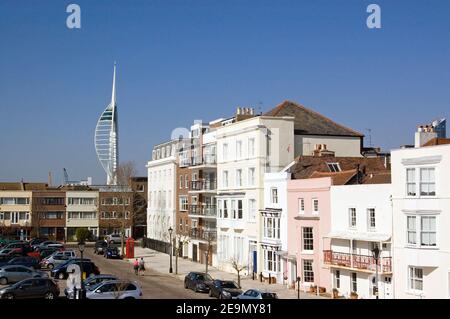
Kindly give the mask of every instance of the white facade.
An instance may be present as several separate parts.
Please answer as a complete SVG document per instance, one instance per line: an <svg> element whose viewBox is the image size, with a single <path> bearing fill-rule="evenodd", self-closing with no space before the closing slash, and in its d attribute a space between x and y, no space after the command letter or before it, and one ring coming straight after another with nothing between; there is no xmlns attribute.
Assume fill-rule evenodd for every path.
<svg viewBox="0 0 450 319"><path fill-rule="evenodd" d="M75 234L76 228L88 228L94 237L99 236L99 230L98 201L99 195L98 191L66 191L66 204L67 208L66 221L66 237Z"/></svg>
<svg viewBox="0 0 450 319"><path fill-rule="evenodd" d="M340 157L346 156L347 157L361 157L361 138L359 137L333 136L309 135L295 135L295 145L296 155L301 155L308 156L312 156L317 144L325 144L328 150L335 152L335 156Z"/></svg>
<svg viewBox="0 0 450 319"><path fill-rule="evenodd" d="M175 221L176 213L176 176L177 160L176 143L169 143L157 146L153 152L153 159L147 163L148 175L148 194L147 217L147 237L151 239L162 241L169 242L168 228L176 229Z"/></svg>
<svg viewBox="0 0 450 319"><path fill-rule="evenodd" d="M394 150L392 154L393 192L393 222L395 226L394 239L394 285L396 298L441 298L450 298L450 231L448 230L450 223L450 144L417 148Z"/></svg>
<svg viewBox="0 0 450 319"><path fill-rule="evenodd" d="M287 181L290 180L290 174L283 171L278 173L266 173L264 181L264 209L260 212L261 220L261 226L259 240L261 242L260 249L258 253L263 258L262 269L263 277L275 277L278 284L284 282L284 270L287 269L286 260L282 258L282 254L287 254L288 248L288 220L287 185Z"/></svg>
<svg viewBox="0 0 450 319"><path fill-rule="evenodd" d="M349 297L352 292L356 292L359 298L367 299L375 297L373 289L376 285L376 262L373 256L372 249L376 246L381 250L378 265L378 276L379 298L393 298L392 275L392 258L391 247L392 227L391 184L365 184L361 185L331 186L331 231L329 235L331 247L324 247L324 262L329 265L332 276L332 288L338 289L340 295Z"/></svg>
<svg viewBox="0 0 450 319"><path fill-rule="evenodd" d="M218 211L217 228L217 251L219 267L225 270L233 272L231 261L236 259L239 264L247 266L246 273L250 273L253 269L253 259L257 261L257 273L263 270L261 266L263 260L259 252L261 223L261 218L259 210L264 208L264 174L268 172L277 172L294 160L294 125L292 117L272 117L260 116L222 126L216 132L218 161L217 168L218 193L217 198Z"/></svg>

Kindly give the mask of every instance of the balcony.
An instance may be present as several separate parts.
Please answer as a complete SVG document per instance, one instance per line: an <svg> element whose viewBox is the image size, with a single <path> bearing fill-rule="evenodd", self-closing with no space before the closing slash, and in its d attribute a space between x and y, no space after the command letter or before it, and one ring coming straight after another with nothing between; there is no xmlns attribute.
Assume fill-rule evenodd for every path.
<svg viewBox="0 0 450 319"><path fill-rule="evenodd" d="M214 154L206 154L202 156L204 157L199 156L191 158L191 166L195 166L197 168L201 168L201 167L205 168L210 167L216 167L216 155Z"/></svg>
<svg viewBox="0 0 450 319"><path fill-rule="evenodd" d="M187 167L191 165L191 158L180 158L179 165L179 167Z"/></svg>
<svg viewBox="0 0 450 319"><path fill-rule="evenodd" d="M205 229L199 228L192 228L189 233L191 238L193 239L205 241L211 241L215 242L216 241L216 237L217 231L215 228L209 228Z"/></svg>
<svg viewBox="0 0 450 319"><path fill-rule="evenodd" d="M217 214L216 205L189 205L189 206L188 214L192 217L215 218L216 218Z"/></svg>
<svg viewBox="0 0 450 319"><path fill-rule="evenodd" d="M189 191L194 192L215 192L216 190L216 181L214 180L198 180L196 181L191 181L189 185Z"/></svg>
<svg viewBox="0 0 450 319"><path fill-rule="evenodd" d="M355 269L372 272L376 272L376 266L375 259L371 256L353 254L337 252L329 250L324 250L324 263L326 264ZM380 257L378 264L378 271L381 273L392 273L392 262L391 257Z"/></svg>

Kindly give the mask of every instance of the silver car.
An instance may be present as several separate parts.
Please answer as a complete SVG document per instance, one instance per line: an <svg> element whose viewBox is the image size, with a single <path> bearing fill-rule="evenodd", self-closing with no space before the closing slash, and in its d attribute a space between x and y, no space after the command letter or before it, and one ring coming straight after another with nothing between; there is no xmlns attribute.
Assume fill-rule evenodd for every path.
<svg viewBox="0 0 450 319"><path fill-rule="evenodd" d="M277 294L272 292L262 291L255 289L249 289L240 295L235 298L238 299L278 299L278 298Z"/></svg>
<svg viewBox="0 0 450 319"><path fill-rule="evenodd" d="M105 281L98 284L94 286L88 287L86 291L86 295L87 299L142 299L142 291L138 283L133 281L115 280L110 281Z"/></svg>
<svg viewBox="0 0 450 319"><path fill-rule="evenodd" d="M19 265L11 265L7 266L2 266L0 269L0 285L6 285L10 283L15 283L25 279L34 278L48 278L48 276L45 272L37 271L32 268L27 267Z"/></svg>
<svg viewBox="0 0 450 319"><path fill-rule="evenodd" d="M57 251L55 252L51 255L45 258L41 261L41 267L50 269L51 270L55 267L65 262L70 259L76 258L76 254L75 251L71 250L67 250L63 251Z"/></svg>

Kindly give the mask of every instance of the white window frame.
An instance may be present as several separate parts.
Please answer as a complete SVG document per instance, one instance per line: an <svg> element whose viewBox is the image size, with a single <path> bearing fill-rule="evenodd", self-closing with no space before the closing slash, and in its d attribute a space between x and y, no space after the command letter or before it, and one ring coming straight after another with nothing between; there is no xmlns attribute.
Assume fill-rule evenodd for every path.
<svg viewBox="0 0 450 319"><path fill-rule="evenodd" d="M318 215L320 210L319 201L320 200L316 197L317 198L312 198L312 214ZM317 211L316 208L316 202L317 204Z"/></svg>
<svg viewBox="0 0 450 319"><path fill-rule="evenodd" d="M420 197L436 197L436 171L435 167L420 167L419 172L419 191ZM432 172L432 179L424 181L422 179L422 172L424 171L428 171ZM422 190L425 185L428 189L428 193L423 194ZM432 189L434 193L433 195L431 191L429 190Z"/></svg>
<svg viewBox="0 0 450 319"><path fill-rule="evenodd" d="M256 206L256 199L252 198L248 200L249 210L249 220L253 221L256 220L257 209ZM253 204L250 204L251 203Z"/></svg>
<svg viewBox="0 0 450 319"><path fill-rule="evenodd" d="M305 198L302 197L298 199L298 212L301 216L302 215L305 213Z"/></svg>
<svg viewBox="0 0 450 319"><path fill-rule="evenodd" d="M248 141L248 157L254 157L255 155L255 138L249 138Z"/></svg>
<svg viewBox="0 0 450 319"><path fill-rule="evenodd" d="M223 161L227 161L228 159L228 145L227 143L223 143L222 148L223 151L222 156Z"/></svg>
<svg viewBox="0 0 450 319"><path fill-rule="evenodd" d="M406 246L424 249L437 249L439 246L437 233L439 220L438 215L434 214L434 215L429 214L423 215L415 215L407 214L406 217ZM433 217L434 221L434 228L427 229L423 229L424 223L424 219L428 219ZM433 240L430 240L431 238L434 239L434 245L427 244L423 244L423 235L425 234L429 235L429 243L433 243ZM414 223L409 226L408 221L412 218L414 219ZM413 236L415 243L410 242L410 237ZM410 228L410 226L414 226L416 228Z"/></svg>
<svg viewBox="0 0 450 319"><path fill-rule="evenodd" d="M420 293L423 292L423 282L424 284L423 276L424 278L423 273L424 273L423 268L419 267L409 266L408 269L408 275L407 273L408 279L408 290L414 292ZM419 284L419 282L421 286L422 287L418 288Z"/></svg>
<svg viewBox="0 0 450 319"><path fill-rule="evenodd" d="M243 186L242 181L243 180L242 177L242 169L237 169L236 172L236 187L241 187Z"/></svg>
<svg viewBox="0 0 450 319"><path fill-rule="evenodd" d="M302 234L302 244L302 251L312 253L314 250L314 228L312 227L306 226L308 227L303 227L301 228ZM306 237L306 235L311 235L311 237ZM308 246L307 248L305 247Z"/></svg>
<svg viewBox="0 0 450 319"><path fill-rule="evenodd" d="M188 197L186 196L179 196L179 207L180 211L187 211L188 209Z"/></svg>
<svg viewBox="0 0 450 319"><path fill-rule="evenodd" d="M236 159L241 159L243 157L242 150L242 140L237 140L236 143Z"/></svg>
<svg viewBox="0 0 450 319"><path fill-rule="evenodd" d="M227 170L225 170L222 172L223 176L223 188L228 188L229 184L229 183L228 179L229 175Z"/></svg>
<svg viewBox="0 0 450 319"><path fill-rule="evenodd" d="M350 207L348 208L349 224L349 228L351 229L355 229L357 226L357 214L356 207Z"/></svg>
<svg viewBox="0 0 450 319"><path fill-rule="evenodd" d="M276 239L274 240L280 239L280 217L274 216L264 216L263 224L263 228L264 232L263 233L265 238L272 239Z"/></svg>
<svg viewBox="0 0 450 319"><path fill-rule="evenodd" d="M278 189L277 187L273 187L270 189L271 195L270 193L271 199L271 203L274 204L278 204Z"/></svg>
<svg viewBox="0 0 450 319"><path fill-rule="evenodd" d="M375 231L376 229L376 208L374 207L370 207L366 209L367 219L367 229L370 231ZM374 216L372 219L371 212L373 211ZM373 227L372 224L372 220L373 219Z"/></svg>
<svg viewBox="0 0 450 319"><path fill-rule="evenodd" d="M248 169L248 186L255 186L256 182L255 176L256 172L256 168L254 167L252 167Z"/></svg>
<svg viewBox="0 0 450 319"><path fill-rule="evenodd" d="M313 260L309 259L303 259L302 262L303 277L303 281L310 284L314 283L315 277L314 268L314 264Z"/></svg>

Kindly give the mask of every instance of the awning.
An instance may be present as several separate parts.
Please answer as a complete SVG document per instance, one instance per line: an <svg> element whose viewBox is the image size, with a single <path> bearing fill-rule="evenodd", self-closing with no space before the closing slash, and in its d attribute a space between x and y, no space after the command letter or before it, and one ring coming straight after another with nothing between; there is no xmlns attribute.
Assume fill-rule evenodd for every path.
<svg viewBox="0 0 450 319"><path fill-rule="evenodd" d="M323 237L330 238L341 239L352 240L356 240L376 242L385 242L390 241L391 237L389 234L365 232L342 231L332 231L327 235Z"/></svg>

